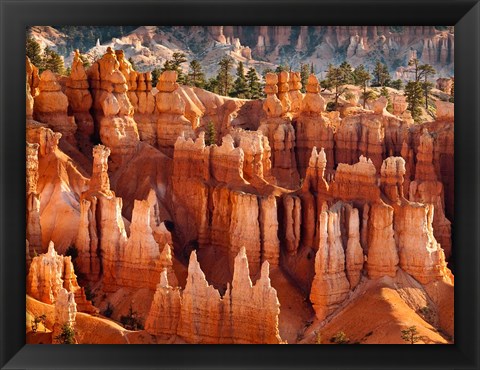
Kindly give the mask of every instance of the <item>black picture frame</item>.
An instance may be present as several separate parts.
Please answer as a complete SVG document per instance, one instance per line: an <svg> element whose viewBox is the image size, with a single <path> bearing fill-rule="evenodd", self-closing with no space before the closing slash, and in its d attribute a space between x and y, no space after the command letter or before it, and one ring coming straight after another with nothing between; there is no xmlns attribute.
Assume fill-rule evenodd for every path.
<svg viewBox="0 0 480 370"><path fill-rule="evenodd" d="M1 53L0 72L0 139L1 143L0 192L0 273L1 295L0 322L1 328L0 363L3 369L277 369L479 369L479 355L479 211L480 79L480 5L477 0L359 1L266 0L222 1L218 0L136 1L114 0L91 1L27 0L0 0ZM405 346L386 345L352 346L190 345L137 345L131 346L93 345L62 346L25 344L25 63L24 54L26 25L146 25L150 24L177 25L287 25L455 25L455 222L452 229L456 265L455 286L455 345Z"/></svg>

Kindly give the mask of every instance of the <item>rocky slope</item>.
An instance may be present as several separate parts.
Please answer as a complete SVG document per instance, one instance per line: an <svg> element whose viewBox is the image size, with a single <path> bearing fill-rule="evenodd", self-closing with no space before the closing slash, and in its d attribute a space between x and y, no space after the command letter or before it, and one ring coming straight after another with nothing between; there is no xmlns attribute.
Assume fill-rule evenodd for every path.
<svg viewBox="0 0 480 370"><path fill-rule="evenodd" d="M441 31L432 26L416 27L358 26L173 26L142 26L129 33L101 42L85 51L92 58L100 57L108 47L124 50L126 57L131 57L140 70L146 71L162 65L176 51L184 52L189 60L196 59L200 61L208 76L215 75L218 69L217 63L222 56L229 55L237 62L242 61L247 67L254 66L260 74L266 68L274 68L278 65L288 65L298 70L301 63L312 65L317 76L322 78L329 63L339 64L346 60L355 67L362 63L371 69L377 59L386 63L392 73L398 78L411 78L405 69L413 51L422 62L433 65L440 77L449 77L453 76L454 56L454 37L453 28L438 27ZM51 27L34 27L31 32L41 44L46 46L65 45L61 50L72 50L72 40ZM71 61L71 56L65 51L68 65ZM186 63L184 69L189 69Z"/></svg>

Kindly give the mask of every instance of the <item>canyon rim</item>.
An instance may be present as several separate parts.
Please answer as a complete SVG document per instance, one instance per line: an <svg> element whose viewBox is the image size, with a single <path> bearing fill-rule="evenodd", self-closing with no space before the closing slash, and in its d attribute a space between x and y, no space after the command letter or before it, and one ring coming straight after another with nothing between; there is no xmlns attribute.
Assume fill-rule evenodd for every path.
<svg viewBox="0 0 480 370"><path fill-rule="evenodd" d="M454 215L454 28L449 26L171 26L30 26L26 33L26 265L27 269L26 341L32 344L454 344L454 258L456 247L451 238Z"/></svg>

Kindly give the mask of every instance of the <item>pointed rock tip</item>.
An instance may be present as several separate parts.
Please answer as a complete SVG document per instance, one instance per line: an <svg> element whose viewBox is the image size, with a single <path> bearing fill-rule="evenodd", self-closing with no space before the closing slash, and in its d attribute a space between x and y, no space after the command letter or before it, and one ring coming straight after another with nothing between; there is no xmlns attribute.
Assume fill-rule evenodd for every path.
<svg viewBox="0 0 480 370"><path fill-rule="evenodd" d="M165 268L164 268L161 273L160 278L160 286L164 288L168 287L169 286L167 273L167 269Z"/></svg>

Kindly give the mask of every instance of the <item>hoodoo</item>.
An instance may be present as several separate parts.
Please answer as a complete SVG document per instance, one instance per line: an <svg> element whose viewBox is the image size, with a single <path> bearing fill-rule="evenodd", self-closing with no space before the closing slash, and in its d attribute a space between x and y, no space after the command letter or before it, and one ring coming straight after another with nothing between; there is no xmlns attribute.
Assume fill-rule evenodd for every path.
<svg viewBox="0 0 480 370"><path fill-rule="evenodd" d="M452 244L454 221L454 127L453 28L433 27L238 26L115 27L87 27L98 43L83 35L84 27L38 26L29 28L26 68L26 241L27 343L178 344L303 344L323 343L404 344L407 329L417 343L454 343L454 291L455 251L466 246ZM85 54L74 48L82 40Z"/></svg>

